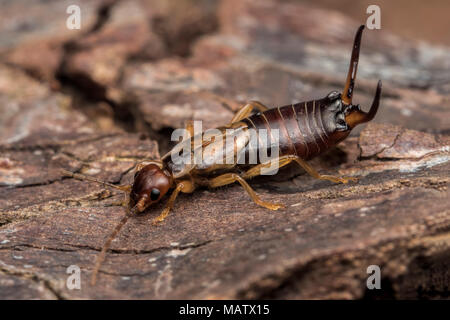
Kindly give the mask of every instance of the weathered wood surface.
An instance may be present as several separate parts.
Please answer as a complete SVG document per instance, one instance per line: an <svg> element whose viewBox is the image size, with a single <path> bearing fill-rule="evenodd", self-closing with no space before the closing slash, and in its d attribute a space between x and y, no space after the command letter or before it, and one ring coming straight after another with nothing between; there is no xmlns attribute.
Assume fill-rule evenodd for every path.
<svg viewBox="0 0 450 320"><path fill-rule="evenodd" d="M117 192L62 176L59 168L85 173L116 184L131 182L133 165L142 159L155 158L168 149L171 129L183 126L186 119L202 119L206 128L226 123L241 103L252 98L273 106L319 97L343 86L353 35L359 23L332 11L318 10L298 3L263 1L190 1L95 1L79 1L86 11L81 32L65 30L65 2L7 2L0 12L1 18L16 17L20 23L6 23L0 33L0 298L72 299L77 298L407 298L448 298L450 281L450 161L450 99L450 48L427 47L378 30L364 32L355 100L365 107L370 104L378 78L383 79L384 91L380 111L373 123L353 133L340 147L312 162L321 172L361 176L358 184L338 185L289 172L269 180L256 178L252 184L264 199L286 203L288 209L272 212L254 205L238 185L180 196L171 215L157 228L149 224L162 205L130 220L113 244L95 287L87 284L96 257L106 236L123 214L123 208L110 205L122 198ZM366 290L367 266L380 265L382 274L382 291ZM66 289L66 268L72 264L81 267L81 290Z"/></svg>

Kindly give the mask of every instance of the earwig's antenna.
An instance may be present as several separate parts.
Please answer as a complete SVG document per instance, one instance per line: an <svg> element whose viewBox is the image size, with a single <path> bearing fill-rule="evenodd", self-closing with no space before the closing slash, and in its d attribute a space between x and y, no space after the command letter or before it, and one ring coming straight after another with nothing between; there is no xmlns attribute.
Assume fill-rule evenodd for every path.
<svg viewBox="0 0 450 320"><path fill-rule="evenodd" d="M109 248L112 242L117 235L128 220L136 211L136 207L133 207L131 210L127 208L126 212L120 221L115 227L108 237L103 246L101 251L98 256L94 267L92 276L91 281L91 285L95 285L98 272L100 267L102 263L105 259L106 252ZM119 190L123 192L130 192L130 185L120 186L114 185L100 180L92 177L76 173L75 173L62 169L61 170L65 175L70 176L76 179L84 181L90 181Z"/></svg>
<svg viewBox="0 0 450 320"><path fill-rule="evenodd" d="M131 209L127 208L126 212L118 224L117 224L104 243L100 253L97 257L96 261L91 278L91 285L94 286L97 279L97 275L101 265L105 259L106 253L114 239L131 216L135 214L138 210L136 205Z"/></svg>
<svg viewBox="0 0 450 320"><path fill-rule="evenodd" d="M363 28L364 30L364 25L361 25L358 30L355 36L352 53L351 57L350 64L344 89L342 95L342 100L345 104L350 105L352 101L353 90L356 78L358 64L359 58L360 46L362 34Z"/></svg>
<svg viewBox="0 0 450 320"><path fill-rule="evenodd" d="M145 208L144 204L147 199L146 197L143 197L130 209L129 199L127 202L128 203L127 208L125 214L120 221L106 239L98 256L94 267L91 279L91 285L95 285L97 279L97 275L101 265L105 259L106 253L110 247L112 242L131 216L144 210ZM93 182L119 190L128 194L131 190L131 185L119 186L102 181L92 177L81 174L75 173L62 169L61 170L64 174L83 181L85 180ZM161 161L150 161L157 165L161 165Z"/></svg>
<svg viewBox="0 0 450 320"><path fill-rule="evenodd" d="M74 173L63 169L59 169L67 176L70 176L76 179L83 181L89 181L97 183L106 186L119 190L123 192L129 192L131 186L127 185L123 186L111 184L109 183L92 177L77 173Z"/></svg>

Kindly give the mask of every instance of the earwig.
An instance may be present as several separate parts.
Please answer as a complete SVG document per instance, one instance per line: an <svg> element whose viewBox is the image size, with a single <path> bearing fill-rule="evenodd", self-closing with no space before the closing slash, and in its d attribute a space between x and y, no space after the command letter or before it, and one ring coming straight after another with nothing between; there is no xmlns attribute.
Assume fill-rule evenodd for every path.
<svg viewBox="0 0 450 320"><path fill-rule="evenodd" d="M296 163L306 170L313 177L338 183L345 183L358 180L353 177L341 177L321 174L308 164L308 160L328 150L346 138L355 126L372 120L377 113L381 92L381 80L378 83L374 99L369 112L362 111L359 105L352 105L352 99L358 64L361 38L364 27L362 24L357 31L355 38L348 72L343 92L332 91L323 99L308 101L270 109L259 102L251 101L238 110L229 124L217 129L225 135L226 129L232 128L238 132L237 145L231 154L224 154L225 158L237 159L237 152L249 153L248 133L249 129L264 129L271 135L272 130L279 129L279 155L275 160L280 168L292 162ZM160 159L138 164L132 185L121 186L113 185L82 175L69 172L65 173L79 179L93 181L125 192L128 196L126 214L107 238L97 259L92 275L91 283L95 284L98 272L112 241L130 217L141 213L162 199L169 190L173 190L163 211L152 223L156 224L163 221L171 209L179 193L191 193L199 187L215 188L237 182L243 187L255 203L271 210L283 208L283 204L266 202L260 199L246 180L261 174L262 170L270 165L260 159L253 165L242 165L235 161L231 165L227 162L202 162L198 164L175 163L172 156L180 151L180 146L184 143L193 144L193 126L189 123L186 129L192 134ZM206 147L217 142L208 141L200 146L202 153L208 152ZM209 136L206 132L201 134L203 138ZM255 109L258 113L251 115Z"/></svg>

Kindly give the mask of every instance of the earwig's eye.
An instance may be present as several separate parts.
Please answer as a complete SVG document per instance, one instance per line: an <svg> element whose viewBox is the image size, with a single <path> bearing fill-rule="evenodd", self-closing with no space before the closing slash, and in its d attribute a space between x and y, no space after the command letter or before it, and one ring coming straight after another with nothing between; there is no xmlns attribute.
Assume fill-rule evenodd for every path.
<svg viewBox="0 0 450 320"><path fill-rule="evenodd" d="M151 190L150 197L152 201L154 201L158 199L160 195L160 190L156 188L154 188Z"/></svg>
<svg viewBox="0 0 450 320"><path fill-rule="evenodd" d="M160 194L160 190L159 190L155 188L154 187L151 191L150 196L151 200L154 201L155 201L159 198Z"/></svg>

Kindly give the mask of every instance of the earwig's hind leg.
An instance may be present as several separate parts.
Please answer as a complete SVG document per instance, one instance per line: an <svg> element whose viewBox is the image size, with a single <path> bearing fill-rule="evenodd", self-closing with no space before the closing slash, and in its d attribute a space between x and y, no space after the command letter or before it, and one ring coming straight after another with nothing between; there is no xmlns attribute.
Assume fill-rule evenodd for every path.
<svg viewBox="0 0 450 320"><path fill-rule="evenodd" d="M173 206L174 203L177 197L180 192L189 193L191 193L194 189L192 182L188 181L184 181L177 183L176 187L172 193L166 205L166 206L162 212L158 217L153 220L152 224L154 225L163 221L168 215Z"/></svg>
<svg viewBox="0 0 450 320"><path fill-rule="evenodd" d="M245 179L247 179L252 178L256 176L261 175L261 170L263 169L272 167L275 163L277 163L277 167L278 169L288 164L293 161L295 156L283 156L269 161L265 163L260 164L253 167L247 171L241 176Z"/></svg>
<svg viewBox="0 0 450 320"><path fill-rule="evenodd" d="M213 188L222 186L230 184L235 182L239 182L249 195L254 202L259 205L268 209L273 210L277 210L286 206L279 204L262 201L255 192L242 177L237 174L231 173L227 173L214 178L209 181L209 186Z"/></svg>
<svg viewBox="0 0 450 320"><path fill-rule="evenodd" d="M269 109L268 107L257 101L250 101L238 110L231 121L228 125L229 126L230 126L234 123L239 121L249 116L254 109L259 110L257 111L263 112Z"/></svg>
<svg viewBox="0 0 450 320"><path fill-rule="evenodd" d="M342 183L348 183L350 180L355 182L359 180L354 177L340 177L328 175L321 175L311 166L304 160L297 156L293 155L287 155L271 160L274 161L278 161L278 168L280 168L294 161L295 161L309 174L315 178L323 180L328 180L337 183L341 182ZM272 164L270 160L268 163L260 164L248 170L243 176L246 179L251 178L260 174L261 169L270 167Z"/></svg>
<svg viewBox="0 0 450 320"><path fill-rule="evenodd" d="M323 175L319 173L311 166L304 160L296 156L293 160L297 162L304 169L309 174L315 178L323 180L328 180L337 183L343 183L345 184L351 181L357 182L359 180L355 177L341 177L329 175Z"/></svg>

